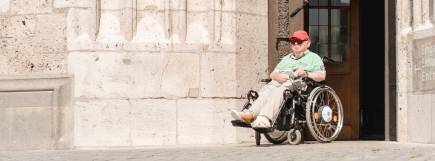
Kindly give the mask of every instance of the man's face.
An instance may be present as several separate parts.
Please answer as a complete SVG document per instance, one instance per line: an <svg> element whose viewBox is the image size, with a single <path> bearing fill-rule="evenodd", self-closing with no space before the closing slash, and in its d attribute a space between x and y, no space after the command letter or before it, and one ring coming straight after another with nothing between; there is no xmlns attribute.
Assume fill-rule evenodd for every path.
<svg viewBox="0 0 435 161"><path fill-rule="evenodd" d="M305 40L302 40L294 39L290 41L292 50L293 52L297 52L298 53L303 52L310 47L310 42L307 40L303 41Z"/></svg>

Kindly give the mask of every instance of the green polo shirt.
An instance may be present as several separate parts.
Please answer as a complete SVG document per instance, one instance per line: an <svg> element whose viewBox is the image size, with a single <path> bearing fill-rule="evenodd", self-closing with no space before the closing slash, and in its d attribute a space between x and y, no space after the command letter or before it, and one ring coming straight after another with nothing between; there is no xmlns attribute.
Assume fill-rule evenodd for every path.
<svg viewBox="0 0 435 161"><path fill-rule="evenodd" d="M307 49L299 59L297 59L292 55L294 54L289 54L282 58L281 60L276 67L275 66L274 72L278 72L282 73L285 72L292 71L298 68L303 68L305 71L310 72L325 71L324 65L322 59L316 54L308 50Z"/></svg>

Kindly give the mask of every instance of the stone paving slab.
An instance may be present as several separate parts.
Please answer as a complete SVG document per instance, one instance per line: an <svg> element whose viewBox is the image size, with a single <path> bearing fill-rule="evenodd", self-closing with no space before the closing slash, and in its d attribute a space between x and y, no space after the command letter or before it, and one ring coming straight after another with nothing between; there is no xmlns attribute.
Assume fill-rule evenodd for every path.
<svg viewBox="0 0 435 161"><path fill-rule="evenodd" d="M172 161L176 160L185 161L202 161L206 160L221 161L237 160L238 161L260 161L269 160L278 161L339 160L362 160L366 161L371 160L380 160L384 161L391 160L411 160L426 161L435 160L435 145L431 144L415 144L375 141L338 141L324 144L314 142L310 142L300 145L287 145L289 144L277 145L265 144L258 147L252 144L237 144L215 145L159 146L135 148L115 149L103 149L55 150L27 151L4 151L0 152L0 161L163 161L168 160Z"/></svg>

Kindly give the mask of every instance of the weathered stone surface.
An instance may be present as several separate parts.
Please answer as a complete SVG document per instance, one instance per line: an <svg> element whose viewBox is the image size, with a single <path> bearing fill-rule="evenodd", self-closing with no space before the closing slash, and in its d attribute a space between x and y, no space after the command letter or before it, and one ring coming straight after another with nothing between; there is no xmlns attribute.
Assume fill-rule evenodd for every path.
<svg viewBox="0 0 435 161"><path fill-rule="evenodd" d="M237 104L236 99L208 99L204 100L192 99L186 99L182 100L177 100L177 127L178 131L177 136L178 144L196 144L219 143L234 143L236 140L236 132L235 128L231 124L231 117L229 111L230 109L234 109Z"/></svg>
<svg viewBox="0 0 435 161"><path fill-rule="evenodd" d="M35 92L29 91L31 92L0 92L0 107L46 107L50 106L53 102L52 98L53 92L54 91L33 91Z"/></svg>
<svg viewBox="0 0 435 161"><path fill-rule="evenodd" d="M257 15L266 16L268 15L268 1L260 0L234 0L236 4L236 9L238 13L245 13Z"/></svg>
<svg viewBox="0 0 435 161"><path fill-rule="evenodd" d="M176 54L169 54L169 59L167 63L163 69L161 86L162 94L163 96L172 97L186 97L190 88L199 88L199 70L200 72L199 65L199 55L195 54L184 53Z"/></svg>
<svg viewBox="0 0 435 161"><path fill-rule="evenodd" d="M258 16L254 16L247 14L238 14L237 23L237 37L236 35L237 43L237 65L236 70L238 83L237 95L245 95L246 91L250 89L258 90L262 85L259 81L262 79L269 77L267 73L268 63L268 44L267 40L268 34L267 17Z"/></svg>
<svg viewBox="0 0 435 161"><path fill-rule="evenodd" d="M131 106L131 134L132 146L155 145L159 145L176 144L176 100L168 100L158 99L156 100L134 100L130 101Z"/></svg>
<svg viewBox="0 0 435 161"><path fill-rule="evenodd" d="M208 19L208 13L204 13L200 12L201 13L192 12L194 13L187 13L187 22L186 43L189 44L209 44L211 40L210 39L210 32L208 26L209 26Z"/></svg>
<svg viewBox="0 0 435 161"><path fill-rule="evenodd" d="M186 97L190 88L199 88L199 58L198 54L180 53L165 54L137 53L91 52L74 52L69 55L69 71L75 75L76 97L101 97L105 98L109 97L121 98L166 97Z"/></svg>
<svg viewBox="0 0 435 161"><path fill-rule="evenodd" d="M26 76L4 76L0 78L0 128L2 129L0 132L0 149L5 150L53 149L72 148L73 119L72 118L73 112L71 108L70 79L64 76Z"/></svg>
<svg viewBox="0 0 435 161"><path fill-rule="evenodd" d="M268 38L268 34L267 17L258 16L254 16L247 14L237 14L237 23L236 30L237 32L236 39L238 43L237 49L238 53L244 54L248 54L261 53L267 55ZM266 61L267 59L263 60Z"/></svg>
<svg viewBox="0 0 435 161"><path fill-rule="evenodd" d="M169 42L165 33L165 24L164 13L161 12L151 13L148 11L138 11L138 17L137 30L135 35L132 42L145 43L166 44L170 43Z"/></svg>
<svg viewBox="0 0 435 161"><path fill-rule="evenodd" d="M176 50L177 46L183 46L186 38L187 25L186 22L186 11L184 10L178 10L176 11L172 11L170 12L172 16L172 24L170 28L172 32L171 31L170 40L172 45L175 51Z"/></svg>
<svg viewBox="0 0 435 161"><path fill-rule="evenodd" d="M66 35L66 18L64 14L51 14L49 15L38 15L36 18L38 19L38 23L35 27L35 36L34 40L35 44L34 53L47 53L56 54L65 53L67 48Z"/></svg>
<svg viewBox="0 0 435 161"><path fill-rule="evenodd" d="M53 7L56 8L64 8L77 7L84 8L91 7L95 7L96 5L96 1L90 0L53 0Z"/></svg>
<svg viewBox="0 0 435 161"><path fill-rule="evenodd" d="M122 42L126 41L126 38L121 29L121 25L122 25L120 17L121 12L117 11L105 11L101 13L101 14L99 30L98 34L97 41L106 42Z"/></svg>
<svg viewBox="0 0 435 161"><path fill-rule="evenodd" d="M188 0L169 0L169 8L172 10L186 10L186 3L187 5L186 1Z"/></svg>
<svg viewBox="0 0 435 161"><path fill-rule="evenodd" d="M67 22L66 33L68 45L68 50L89 50L94 48L93 46L94 42L92 42L96 39L97 29L97 22L95 18L96 16L96 8L72 8L68 10L67 18Z"/></svg>
<svg viewBox="0 0 435 161"><path fill-rule="evenodd" d="M213 6L213 1L205 0L187 0L187 6L188 12L194 11L192 12L199 11L208 11L214 9L212 8Z"/></svg>
<svg viewBox="0 0 435 161"><path fill-rule="evenodd" d="M2 150L25 149L46 149L51 148L54 142L52 138L53 129L52 124L53 120L51 120L52 116L50 111L53 110L49 107L32 107L34 108L26 107L17 108L9 107L2 107L0 110L1 116L2 128L0 136L1 136L0 146Z"/></svg>
<svg viewBox="0 0 435 161"><path fill-rule="evenodd" d="M1 24L0 48L2 52L0 54L6 59L0 59L1 64L7 64L8 68L4 68L0 69L0 74L13 74L36 73L64 73L65 71L66 44L65 25L65 14L46 14L48 15L26 16L15 16L4 19L4 23Z"/></svg>
<svg viewBox="0 0 435 161"><path fill-rule="evenodd" d="M1 28L2 32L1 33L1 37L15 38L20 37L27 37L34 36L35 32L36 26L38 23L36 16L30 15L26 16L14 16L3 19L3 22Z"/></svg>
<svg viewBox="0 0 435 161"><path fill-rule="evenodd" d="M10 13L13 14L28 14L47 13L52 12L52 8L53 0L12 0L10 3Z"/></svg>
<svg viewBox="0 0 435 161"><path fill-rule="evenodd" d="M49 42L37 42L42 44L39 46L34 46L35 44L30 42L37 40L37 38L33 39L7 38L9 39L3 39L0 41L5 42L0 49L4 51L1 55L5 58L0 60L1 64L6 64L7 68L0 69L0 74L13 74L36 73L47 73L45 74L54 73L62 73L66 72L66 66L65 61L66 53L47 53L49 52L37 53L33 50L39 50L38 47L43 47L44 44L50 45ZM61 46L51 46L56 48Z"/></svg>
<svg viewBox="0 0 435 161"><path fill-rule="evenodd" d="M397 20L397 29L396 44L397 58L396 62L397 72L397 135L398 141L405 142L410 142L433 143L435 142L433 121L434 122L433 112L432 108L434 95L432 86L433 76L433 63L431 63L434 56L432 48L435 38L435 29L430 20L429 10L431 3L426 1L400 1L397 5L397 13L401 18ZM411 6L414 10L408 10Z"/></svg>
<svg viewBox="0 0 435 161"><path fill-rule="evenodd" d="M251 89L255 90L259 90L264 84L259 81L262 79L270 78L269 77L267 69L267 54L259 53L257 54L238 54L237 56L237 60L241 60L243 61L238 61L236 69L237 77L237 96L245 95L247 91Z"/></svg>
<svg viewBox="0 0 435 161"><path fill-rule="evenodd" d="M430 138L431 136L430 141L431 139L430 143L433 143L431 144L435 143L435 134L434 136L435 132L435 116L434 118L435 114L435 110L431 109L431 118L432 116L431 123L431 133ZM431 99L433 103L433 99L431 97Z"/></svg>
<svg viewBox="0 0 435 161"><path fill-rule="evenodd" d="M201 93L202 97L236 97L237 82L236 75L237 77L236 68L236 53L206 53L201 56Z"/></svg>
<svg viewBox="0 0 435 161"><path fill-rule="evenodd" d="M76 101L75 104L75 139L74 141L76 146L126 146L131 145L130 135L130 131L129 127L131 122L129 114L130 112L130 106L127 100L108 100L98 101L89 100L85 101Z"/></svg>
<svg viewBox="0 0 435 161"><path fill-rule="evenodd" d="M236 45L236 41L237 23L237 15L232 13L224 12L222 12L222 18L219 35L220 43L225 44Z"/></svg>
<svg viewBox="0 0 435 161"><path fill-rule="evenodd" d="M132 8L133 6L133 1L125 0L101 0L101 9L104 10L117 10L121 9Z"/></svg>
<svg viewBox="0 0 435 161"><path fill-rule="evenodd" d="M155 0L137 0L137 10L146 10L156 12L154 11L164 10L165 8L165 1L166 3L169 1Z"/></svg>
<svg viewBox="0 0 435 161"><path fill-rule="evenodd" d="M137 12L131 8L122 8L124 9L114 10L101 10L101 17L99 21L100 25L99 23L98 41L107 42L123 42L131 39L133 35L133 23L134 21L132 17L133 17L137 16L136 15L132 13Z"/></svg>
<svg viewBox="0 0 435 161"><path fill-rule="evenodd" d="M236 2L239 0L223 0L225 1L219 0L214 0L215 6L217 6L216 10L218 10L222 8L223 11L228 11L232 12L236 11Z"/></svg>
<svg viewBox="0 0 435 161"><path fill-rule="evenodd" d="M160 1L139 0L134 5L134 1L114 0L101 0L101 12L95 11L96 1L78 0L22 0L11 2L7 13L19 15L1 17L0 22L0 74L55 73L63 73L68 72L74 75L74 94L77 99L75 107L75 144L82 147L103 146L134 146L171 144L230 143L252 139L252 131L232 128L228 109L241 107L238 99L227 99L244 95L247 89L258 84L258 80L263 78L267 64L267 13L267 1L242 1L170 0ZM199 99L202 97L213 97L213 99ZM197 110L199 115L192 116ZM101 17L96 17L97 13L101 13Z"/></svg>
<svg viewBox="0 0 435 161"><path fill-rule="evenodd" d="M427 97L429 96L421 95L413 95L409 94L407 100L408 98L408 121L409 141L416 142L427 143L431 138L431 131L432 133L431 126L431 115L430 111L431 107L424 104L429 103Z"/></svg>
<svg viewBox="0 0 435 161"><path fill-rule="evenodd" d="M95 146L133 146L152 145L175 144L176 134L176 124L175 119L176 113L176 109L175 101L167 100L128 100L120 99L100 100L91 99L87 100L81 100L76 103L76 134L75 145L80 147Z"/></svg>
<svg viewBox="0 0 435 161"><path fill-rule="evenodd" d="M10 7L10 0L4 0L0 1L0 15L9 11Z"/></svg>

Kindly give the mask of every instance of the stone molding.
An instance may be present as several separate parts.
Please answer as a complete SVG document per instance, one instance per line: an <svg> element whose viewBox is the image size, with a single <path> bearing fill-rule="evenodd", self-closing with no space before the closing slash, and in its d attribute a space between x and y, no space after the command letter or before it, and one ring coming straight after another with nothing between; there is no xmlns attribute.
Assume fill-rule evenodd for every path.
<svg viewBox="0 0 435 161"><path fill-rule="evenodd" d="M73 2L62 0L54 0L55 7L64 8L69 8L67 21L68 47L70 51L108 50L141 51L175 51L200 51L204 50L213 51L222 51L222 50L235 52L237 35L236 27L241 15L267 18L267 8L260 4L267 4L267 2L259 1L250 7L244 6L249 1L241 1L229 0L225 1L185 0L176 1L170 0L159 1L137 0L130 0L126 2L117 0L112 3L108 3L104 0L97 0L92 3L82 0Z"/></svg>
<svg viewBox="0 0 435 161"><path fill-rule="evenodd" d="M17 75L15 76L0 76L0 93L15 92L25 92L52 91L52 104L51 110L54 114L51 120L51 126L53 127L51 132L54 143L51 148L54 149L69 149L73 148L73 143L74 119L73 121L74 111L71 106L72 100L72 75ZM23 149L27 149L30 147L23 147Z"/></svg>

